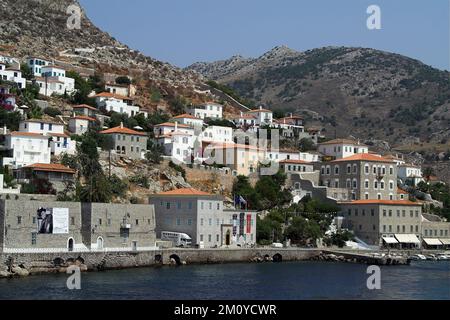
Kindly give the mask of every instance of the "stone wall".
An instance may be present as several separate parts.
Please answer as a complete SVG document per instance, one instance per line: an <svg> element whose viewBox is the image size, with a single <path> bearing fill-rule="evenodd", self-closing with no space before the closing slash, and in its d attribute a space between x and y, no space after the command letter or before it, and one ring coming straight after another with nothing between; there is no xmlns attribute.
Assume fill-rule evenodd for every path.
<svg viewBox="0 0 450 320"><path fill-rule="evenodd" d="M293 261L310 260L320 255L320 250L298 249L275 249L271 248L265 249L213 249L209 250L189 249L169 249L139 252L113 252L103 253L99 252L77 253L30 253L22 254L18 253L10 254L0 254L0 271L7 270L7 266L12 263L25 268L32 274L52 272L61 272L61 268L63 268L78 261L81 264L85 265L86 269L91 271L152 266L160 264L170 264L174 261L189 264L224 263L239 262L246 262L270 260L281 256L282 261Z"/></svg>

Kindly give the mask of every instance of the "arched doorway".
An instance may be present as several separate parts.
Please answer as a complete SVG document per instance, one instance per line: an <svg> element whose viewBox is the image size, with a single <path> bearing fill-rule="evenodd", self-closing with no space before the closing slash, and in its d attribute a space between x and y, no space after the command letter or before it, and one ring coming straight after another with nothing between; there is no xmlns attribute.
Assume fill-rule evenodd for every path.
<svg viewBox="0 0 450 320"><path fill-rule="evenodd" d="M226 233L225 241L225 245L229 246L230 244L231 246L231 234L229 229Z"/></svg>
<svg viewBox="0 0 450 320"><path fill-rule="evenodd" d="M97 240L97 249L99 250L103 250L104 245L104 241L102 237L98 237Z"/></svg>
<svg viewBox="0 0 450 320"><path fill-rule="evenodd" d="M273 262L282 262L282 255L278 253L274 255L272 259L273 259Z"/></svg>
<svg viewBox="0 0 450 320"><path fill-rule="evenodd" d="M74 249L74 242L73 238L69 238L68 240L67 247L69 252L72 252Z"/></svg>
<svg viewBox="0 0 450 320"><path fill-rule="evenodd" d="M174 264L179 265L183 264L181 262L181 261L180 257L178 255L174 254L172 254L169 258L172 264L174 261Z"/></svg>

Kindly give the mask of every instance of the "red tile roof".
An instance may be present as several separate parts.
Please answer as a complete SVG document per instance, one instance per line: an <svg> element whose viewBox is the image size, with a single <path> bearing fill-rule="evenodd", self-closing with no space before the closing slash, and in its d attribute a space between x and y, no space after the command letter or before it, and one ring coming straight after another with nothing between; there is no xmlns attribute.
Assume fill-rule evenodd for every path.
<svg viewBox="0 0 450 320"><path fill-rule="evenodd" d="M157 194L158 195L165 195L184 196L212 196L212 194L194 189L195 188L181 188L183 189L178 189L170 191L164 192Z"/></svg>
<svg viewBox="0 0 450 320"><path fill-rule="evenodd" d="M38 163L30 165L23 167L24 168L30 168L36 171L56 172L70 173L74 174L75 170L72 169L65 166L61 164L47 164Z"/></svg>
<svg viewBox="0 0 450 320"><path fill-rule="evenodd" d="M407 200L354 200L356 201L346 202L340 202L341 204L360 205L371 205L375 204L390 205L398 205L419 206L423 205L419 202L414 202Z"/></svg>
<svg viewBox="0 0 450 320"><path fill-rule="evenodd" d="M339 162L356 161L360 161L379 162L390 163L394 163L394 161L375 155L366 153L359 153L361 154L357 154L345 158L339 159L338 159L331 162Z"/></svg>
<svg viewBox="0 0 450 320"><path fill-rule="evenodd" d="M97 111L99 110L89 105L83 104L81 105L73 106L73 109L82 109L84 108L95 111Z"/></svg>
<svg viewBox="0 0 450 320"><path fill-rule="evenodd" d="M125 127L117 126L119 127L112 128L99 132L101 134L112 134L117 133L124 134L135 135L146 136L147 134L143 132L139 132Z"/></svg>
<svg viewBox="0 0 450 320"><path fill-rule="evenodd" d="M155 125L155 127L159 127L163 126L170 127L175 127L175 123L170 122L167 122L163 123ZM190 126L178 123L177 126L180 128L191 128Z"/></svg>

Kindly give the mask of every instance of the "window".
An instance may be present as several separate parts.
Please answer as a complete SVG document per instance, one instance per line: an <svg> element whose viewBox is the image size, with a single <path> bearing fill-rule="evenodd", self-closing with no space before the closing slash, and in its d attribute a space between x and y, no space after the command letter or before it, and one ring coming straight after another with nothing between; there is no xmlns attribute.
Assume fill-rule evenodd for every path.
<svg viewBox="0 0 450 320"><path fill-rule="evenodd" d="M337 176L339 173L339 166L335 166L335 170L334 171L336 172L334 172Z"/></svg>
<svg viewBox="0 0 450 320"><path fill-rule="evenodd" d="M36 217L33 217L32 222L34 224L36 224Z"/></svg>
<svg viewBox="0 0 450 320"><path fill-rule="evenodd" d="M392 210L389 210L388 213L389 213L389 217L392 217Z"/></svg>
<svg viewBox="0 0 450 320"><path fill-rule="evenodd" d="M369 180L365 180L365 184L363 185L365 185L365 189L369 189Z"/></svg>
<svg viewBox="0 0 450 320"><path fill-rule="evenodd" d="M71 225L75 225L75 218L73 217L71 217Z"/></svg>
<svg viewBox="0 0 450 320"><path fill-rule="evenodd" d="M181 219L179 218L177 218L176 221L177 226L180 226L181 224Z"/></svg>
<svg viewBox="0 0 450 320"><path fill-rule="evenodd" d="M192 202L189 202L188 205L188 209L190 209L191 210L193 206Z"/></svg>
<svg viewBox="0 0 450 320"><path fill-rule="evenodd" d="M397 210L397 217L400 217L400 210Z"/></svg>
<svg viewBox="0 0 450 320"><path fill-rule="evenodd" d="M358 209L355 209L355 216L358 216Z"/></svg>
<svg viewBox="0 0 450 320"><path fill-rule="evenodd" d="M369 174L370 170L370 168L368 164L366 164L364 170L365 174Z"/></svg>
<svg viewBox="0 0 450 320"><path fill-rule="evenodd" d="M387 215L387 211L385 210L383 210L383 217L386 217Z"/></svg>
<svg viewBox="0 0 450 320"><path fill-rule="evenodd" d="M389 225L389 232L392 232L392 225Z"/></svg>
<svg viewBox="0 0 450 320"><path fill-rule="evenodd" d="M400 227L401 226L397 225L397 230L398 234L400 231Z"/></svg>
<svg viewBox="0 0 450 320"><path fill-rule="evenodd" d="M21 224L22 222L22 218L23 217L19 216L17 218L17 224Z"/></svg>
<svg viewBox="0 0 450 320"><path fill-rule="evenodd" d="M217 203L217 210L220 210L220 203Z"/></svg>
<svg viewBox="0 0 450 320"><path fill-rule="evenodd" d="M101 225L102 225L102 219L100 219L102 218L98 219L98 224Z"/></svg>
<svg viewBox="0 0 450 320"><path fill-rule="evenodd" d="M210 235L208 235L208 242L211 242L212 240L212 236Z"/></svg>
<svg viewBox="0 0 450 320"><path fill-rule="evenodd" d="M32 240L31 238L31 243L32 245L36 245L36 240L37 234L38 233L34 232L31 234Z"/></svg>
<svg viewBox="0 0 450 320"><path fill-rule="evenodd" d="M204 239L204 235L202 234L200 234L200 240L202 243Z"/></svg>
<svg viewBox="0 0 450 320"><path fill-rule="evenodd" d="M383 232L386 232L386 225L383 225Z"/></svg>
<svg viewBox="0 0 450 320"><path fill-rule="evenodd" d="M202 217L200 220L200 225L203 226L204 224L204 220Z"/></svg>
<svg viewBox="0 0 450 320"><path fill-rule="evenodd" d="M181 202L178 202L177 205L177 209L180 210L181 210L182 204L181 206Z"/></svg>
<svg viewBox="0 0 450 320"><path fill-rule="evenodd" d="M212 226L212 220L213 219L209 218L209 226Z"/></svg>
<svg viewBox="0 0 450 320"><path fill-rule="evenodd" d="M374 216L375 210L373 209L371 209L371 216Z"/></svg>
<svg viewBox="0 0 450 320"><path fill-rule="evenodd" d="M390 166L389 170L389 174L392 175L393 175L393 170L394 170L392 166Z"/></svg>
<svg viewBox="0 0 450 320"><path fill-rule="evenodd" d="M216 238L216 242L219 242L220 238L220 237L217 233Z"/></svg>
<svg viewBox="0 0 450 320"><path fill-rule="evenodd" d="M166 205L166 209L169 210L171 206L170 207L170 202L167 202Z"/></svg>
<svg viewBox="0 0 450 320"><path fill-rule="evenodd" d="M349 165L351 164L347 165L347 174L350 174L351 172L351 165Z"/></svg>

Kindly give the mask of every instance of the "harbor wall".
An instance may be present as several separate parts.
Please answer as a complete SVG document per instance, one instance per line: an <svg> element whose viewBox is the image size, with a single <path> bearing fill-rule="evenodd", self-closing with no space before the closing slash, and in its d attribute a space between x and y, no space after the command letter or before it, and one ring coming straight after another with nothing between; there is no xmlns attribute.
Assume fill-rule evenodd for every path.
<svg viewBox="0 0 450 320"><path fill-rule="evenodd" d="M220 263L270 261L280 259L283 261L296 261L309 260L320 255L320 250L302 249L176 249L167 249L150 251L124 252L75 252L53 253L4 253L0 254L0 271L7 271L14 265L26 269L29 273L33 274L53 272L65 272L67 267L74 264L82 266L82 271L94 271L152 266L168 264L207 264Z"/></svg>

